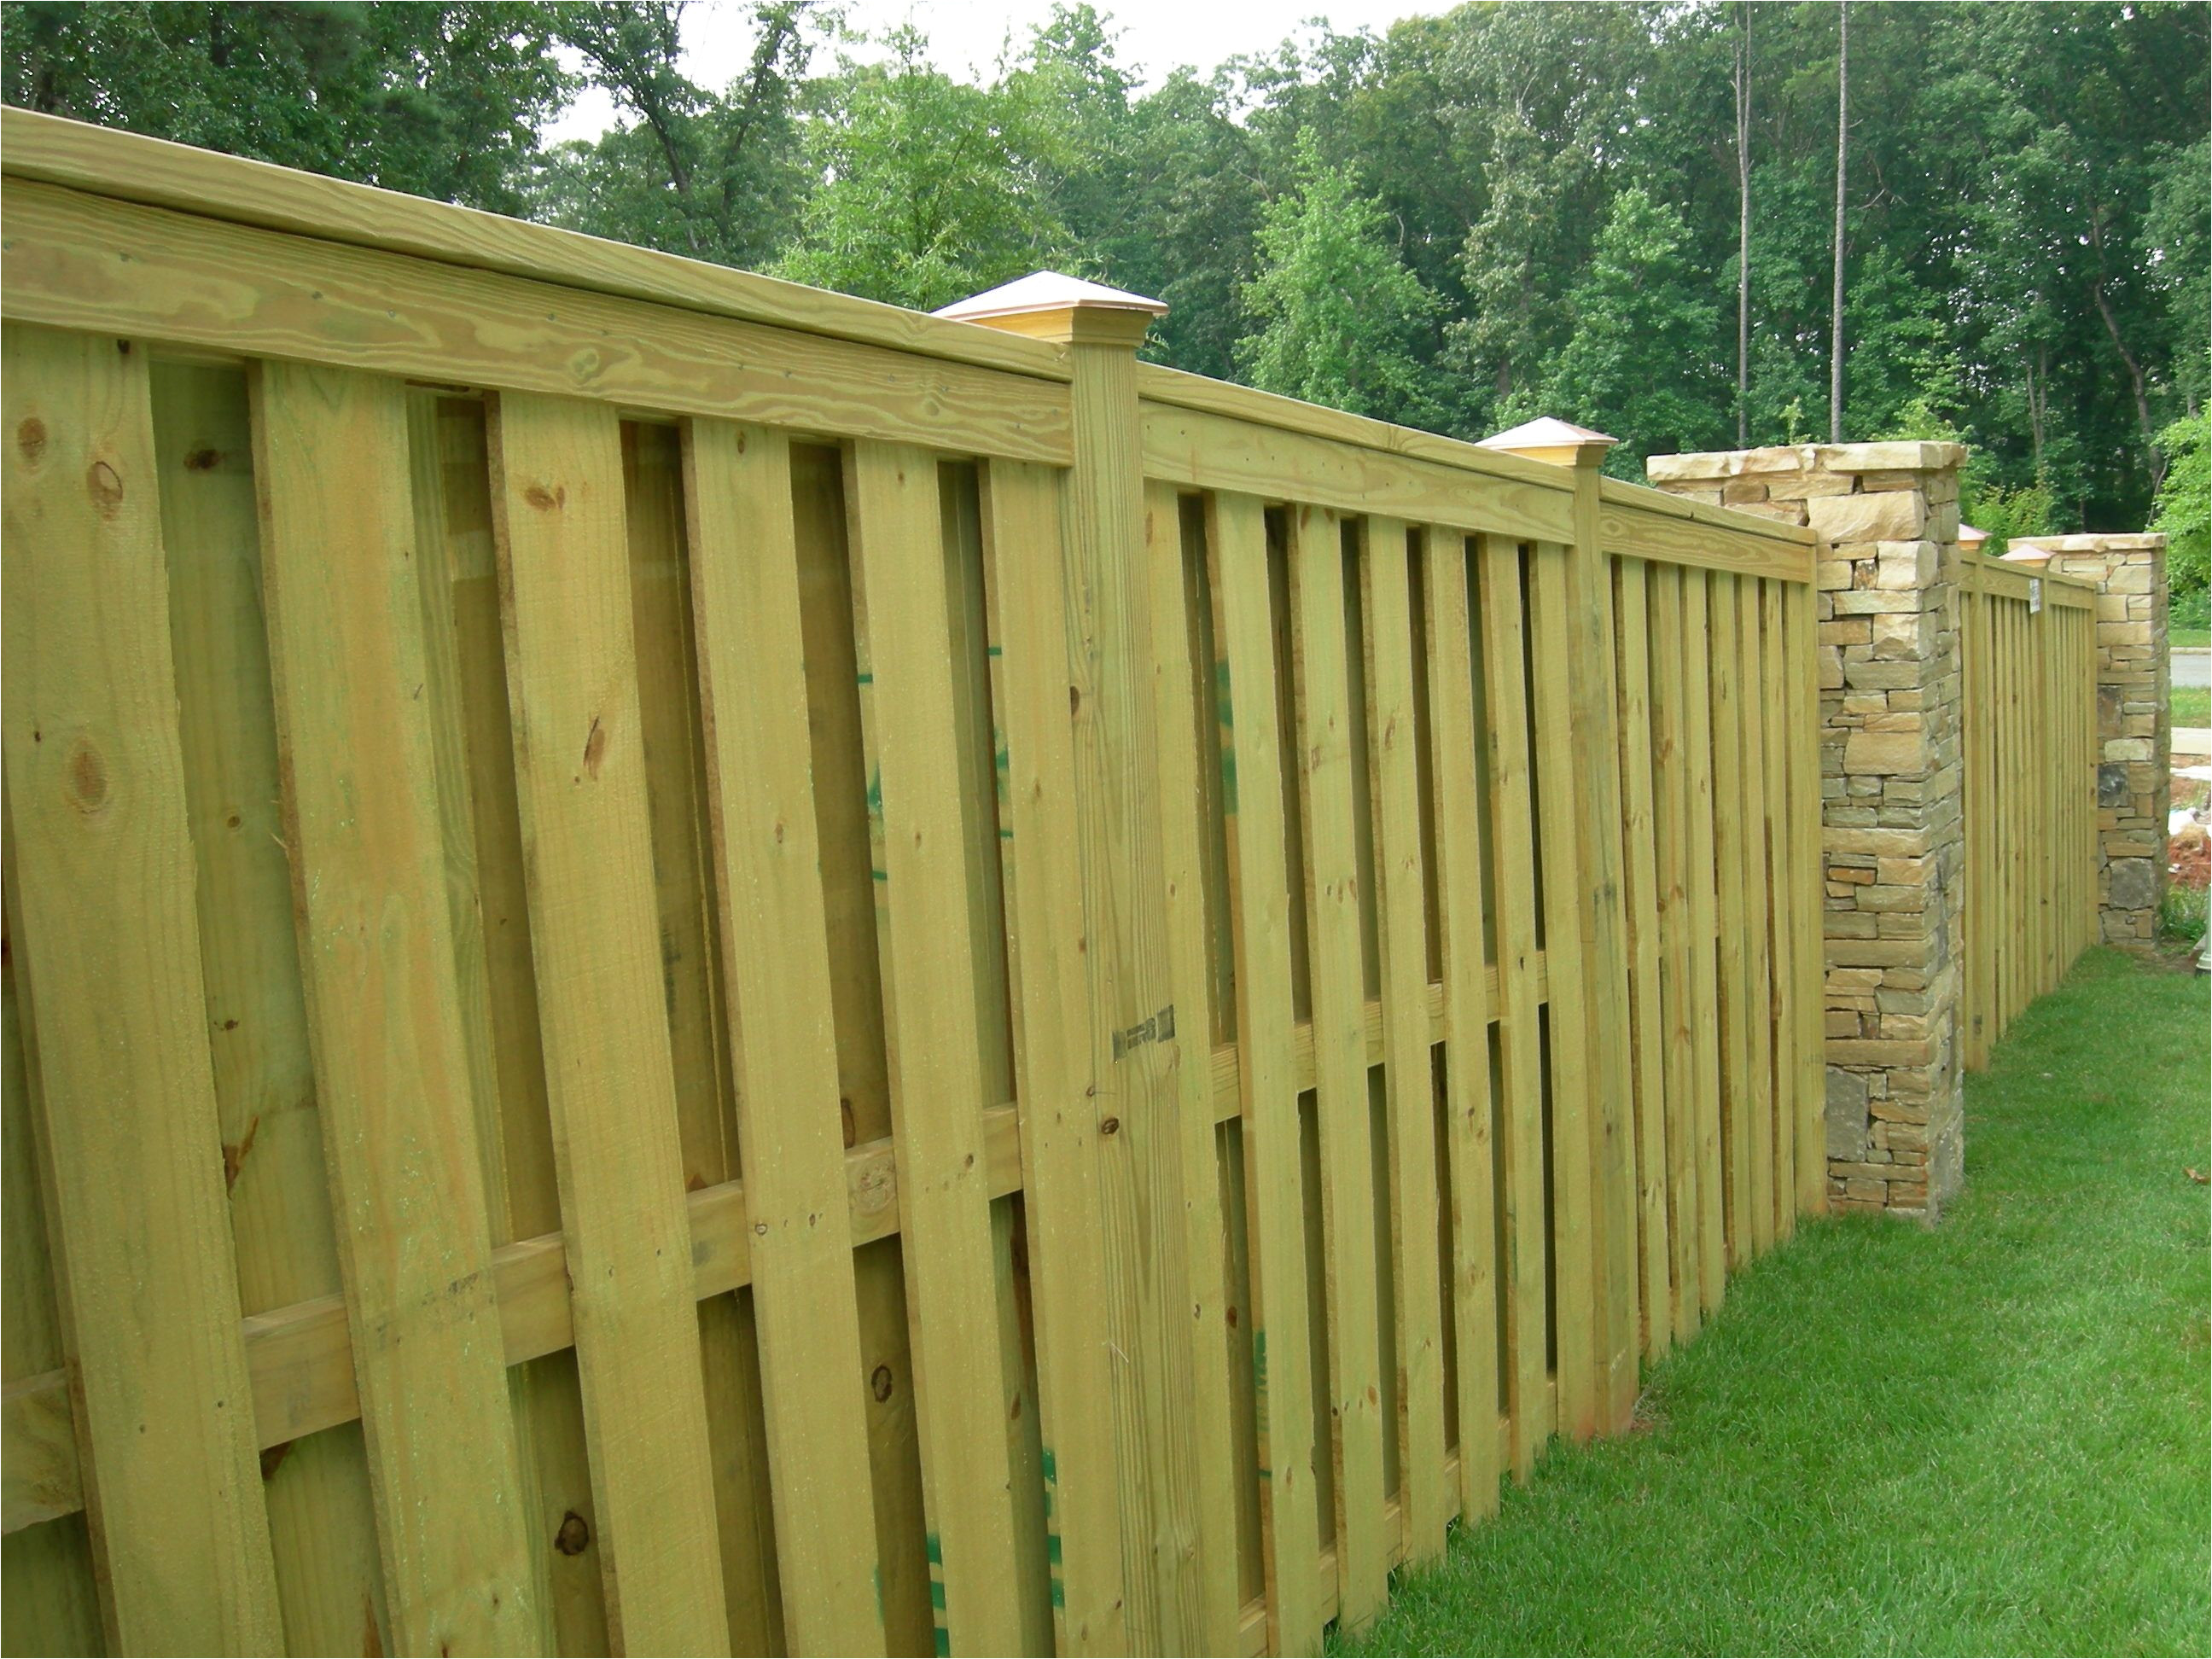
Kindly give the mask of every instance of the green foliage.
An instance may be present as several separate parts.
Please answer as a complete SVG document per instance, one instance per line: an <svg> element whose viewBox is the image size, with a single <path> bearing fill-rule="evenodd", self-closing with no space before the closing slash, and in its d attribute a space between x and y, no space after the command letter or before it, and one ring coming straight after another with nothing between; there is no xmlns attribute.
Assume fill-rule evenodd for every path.
<svg viewBox="0 0 2212 1659"><path fill-rule="evenodd" d="M2168 537L2166 562L2172 618L2202 625L2212 550L2212 416L2203 410L2167 426L2158 439L2168 466L2158 495L2154 527Z"/></svg>
<svg viewBox="0 0 2212 1659"><path fill-rule="evenodd" d="M1109 12L1076 0L1026 33L979 86L938 73L911 31L848 57L836 0L546 0L362 3L0 0L0 78L8 100L902 301L934 305L1041 265L1058 265L1166 300L1148 355L1207 375L1251 374L1476 437L1538 412L1570 415L1629 437L1613 465L1629 471L1642 447L1734 441L1738 233L1734 76L1747 29L1751 99L1748 439L1760 444L1825 435L1829 372L1838 33L1834 0L1623 0L1606 5L1468 4L1372 32L1311 24L1211 70L1125 64ZM1852 10L1853 123L1846 206L1845 437L1942 433L1970 445L1974 501L2044 491L2051 529L2125 529L2147 523L2168 459L2156 436L2212 399L2205 323L2212 307L2212 9L2174 0L1994 5L1937 1ZM693 83L678 48L700 27L742 31L750 55L727 87ZM544 125L585 84L612 97L617 125L593 143L543 146ZM1379 286L1329 299L1323 256ZM1654 350L1628 319L1660 325L1673 346Z"/></svg>
<svg viewBox="0 0 2212 1659"><path fill-rule="evenodd" d="M1970 492L1962 489L1961 519L1988 533L1990 538L1984 551L1993 556L2002 556L2013 538L2051 533L2057 529L2055 507L2048 486L2037 483L2009 489L1990 483Z"/></svg>
<svg viewBox="0 0 2212 1659"><path fill-rule="evenodd" d="M815 183L795 242L781 259L778 273L801 282L927 311L1036 269L1067 262L1068 233L1036 185L1036 162L1058 137L1042 117L1050 100L1050 82L980 88L957 82L928 65L925 37L909 26L892 33L889 63L844 62L837 76L816 90L805 151Z"/></svg>
<svg viewBox="0 0 2212 1659"><path fill-rule="evenodd" d="M1549 385L1549 399L1564 418L1607 429L1621 441L1607 462L1624 476L1640 478L1642 459L1650 454L1714 447L1725 438L1730 399L1724 371L1712 348L1717 317L1709 284L1686 259L1687 228L1679 213L1632 185L1617 194L1584 276L1568 298L1574 331Z"/></svg>
<svg viewBox="0 0 2212 1659"><path fill-rule="evenodd" d="M523 211L538 125L552 115L573 88L548 50L551 38L544 9L526 3L262 4L188 0L175 3L58 3L13 0L0 8L0 94L14 105L398 190L511 213Z"/></svg>
<svg viewBox="0 0 2212 1659"><path fill-rule="evenodd" d="M1294 189L1268 205L1259 234L1260 270L1243 292L1247 315L1256 326L1237 343L1237 361L1261 389L1362 414L1418 424L1431 406L1419 354L1437 302L1389 244L1382 204L1362 194L1352 172L1324 163L1310 131L1299 136Z"/></svg>
<svg viewBox="0 0 2212 1659"><path fill-rule="evenodd" d="M1443 1561L1403 1577L1389 1610L1334 1650L1369 1654L2197 1652L2212 1613L2208 1582L2207 1297L2212 1297L2205 1192L2186 1173L2208 1168L2206 996L2203 979L2100 949L2012 1024L1987 1070L1965 1079L1967 1183L1933 1231L1871 1216L1801 1223L1795 1238L1729 1282L1726 1304L1693 1341L1645 1372L1635 1433L1550 1450L1527 1484L1504 1483L1500 1514L1452 1534Z"/></svg>

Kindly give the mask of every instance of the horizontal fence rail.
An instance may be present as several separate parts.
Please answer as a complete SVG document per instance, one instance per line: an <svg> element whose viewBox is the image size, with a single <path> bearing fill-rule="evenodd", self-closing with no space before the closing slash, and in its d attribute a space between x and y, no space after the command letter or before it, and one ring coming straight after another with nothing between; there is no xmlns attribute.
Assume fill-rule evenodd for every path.
<svg viewBox="0 0 2212 1659"><path fill-rule="evenodd" d="M1982 554L1966 555L1961 584L1966 884L1962 1027L1965 1064L1978 1070L2013 1018L2033 1000L2055 987L2097 934L2098 708L2094 584L2028 571Z"/></svg>
<svg viewBox="0 0 2212 1659"><path fill-rule="evenodd" d="M1641 1364L1695 1334L1740 1268L1823 1206L1819 762L1809 532L1135 362L1132 339L1030 340L10 111L4 118L5 1028L4 1643L8 1650L1296 1652L1374 1616L1396 1565L1431 1560L1547 1447L1631 1426Z"/></svg>

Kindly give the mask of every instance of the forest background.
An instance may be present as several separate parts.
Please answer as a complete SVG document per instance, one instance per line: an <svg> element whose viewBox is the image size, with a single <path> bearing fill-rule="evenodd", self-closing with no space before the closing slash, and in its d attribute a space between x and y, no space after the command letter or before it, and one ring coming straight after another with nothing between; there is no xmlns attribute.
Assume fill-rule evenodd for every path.
<svg viewBox="0 0 2212 1659"><path fill-rule="evenodd" d="M1168 301L1147 354L1182 368L1469 438L1545 413L1603 428L1623 440L1609 465L1632 477L1650 453L1829 439L1957 436L1972 447L1966 516L1997 535L2157 526L2170 532L2177 625L2203 625L2212 459L2206 412L2212 380L2212 9L2197 3L1801 1L1469 4L1374 32L1307 25L1219 65L1139 72L1103 9L1060 5L979 78L941 73L919 21L866 40L829 0L585 3L9 3L0 5L0 94L9 102L929 309L1041 267L1085 275ZM751 46L744 70L723 87L685 76L684 30L740 30ZM545 131L589 88L612 99L617 122L595 142L549 143Z"/></svg>

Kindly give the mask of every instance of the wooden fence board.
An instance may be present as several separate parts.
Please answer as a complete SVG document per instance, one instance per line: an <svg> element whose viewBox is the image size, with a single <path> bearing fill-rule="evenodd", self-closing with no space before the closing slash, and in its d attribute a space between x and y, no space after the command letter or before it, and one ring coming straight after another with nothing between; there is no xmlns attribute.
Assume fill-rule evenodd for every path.
<svg viewBox="0 0 2212 1659"><path fill-rule="evenodd" d="M490 447L520 797L545 1055L597 1522L594 1531L611 1626L625 1649L703 1651L727 1639L712 1481L695 1453L708 1436L698 1323L689 1285L690 1252L668 1028L663 1002L624 527L620 444L615 412L609 405L512 395L495 405Z"/></svg>
<svg viewBox="0 0 2212 1659"><path fill-rule="evenodd" d="M110 1646L125 1650L264 1651L281 1642L276 1585L259 1482L223 1193L180 753L146 354L129 341L10 327L0 337L5 403L5 756L21 927L10 929L37 1057L48 1216L56 1243L78 1430ZM112 1103L158 1101L161 1111L117 1112Z"/></svg>
<svg viewBox="0 0 2212 1659"><path fill-rule="evenodd" d="M1208 537L1217 565L1216 597L1230 680L1225 716L1231 723L1230 796L1238 1034L1248 1200L1251 1210L1252 1341L1270 1650L1284 1656L1318 1650L1323 1621L1314 1548L1316 1503L1297 1099L1289 1063L1291 991L1288 872L1285 861L1284 805L1267 541L1261 503L1249 496L1215 496Z"/></svg>
<svg viewBox="0 0 2212 1659"><path fill-rule="evenodd" d="M1399 1492L1407 1564L1419 1565L1442 1555L1446 1518L1444 1381L1435 1080L1428 1011L1427 855L1424 844L1407 526L1394 518L1369 519L1363 558L1368 717L1381 919L1381 975L1392 1205L1391 1228L1400 1406Z"/></svg>
<svg viewBox="0 0 2212 1659"><path fill-rule="evenodd" d="M724 958L740 1105L737 1127L753 1237L750 1242L785 1630L794 1651L882 1651L854 1284L806 706L788 442L780 433L702 419L685 428L684 474Z"/></svg>
<svg viewBox="0 0 2212 1659"><path fill-rule="evenodd" d="M1460 1515L1468 1523L1487 1517L1498 1505L1499 1437L1492 1431L1500 1416L1494 1109L1484 872L1486 822L1474 613L1470 590L1470 547L1464 535L1432 528L1425 539L1422 569L1431 645L1429 705L1432 712L1439 915L1445 997L1446 1138L1452 1248L1448 1295L1455 1345Z"/></svg>
<svg viewBox="0 0 2212 1659"><path fill-rule="evenodd" d="M1386 1603L1389 1553L1384 1530L1385 1469L1383 1437L1394 1430L1381 1419L1376 1215L1377 1174L1372 1164L1359 863L1356 835L1349 653L1341 522L1325 507L1295 514L1290 551L1297 701L1296 752L1305 842L1304 890L1311 960L1311 1003L1327 1313L1339 1618L1346 1632L1364 1628Z"/></svg>
<svg viewBox="0 0 2212 1659"><path fill-rule="evenodd" d="M1529 556L1528 608L1531 651L1542 667L1531 675L1534 721L1534 796L1541 861L1545 945L1549 972L1548 1067L1552 1166L1552 1246L1556 1263L1553 1333L1558 1382L1558 1425L1560 1432L1580 1442L1598 1432L1601 1419L1603 1266L1588 1000L1592 992L1583 930L1584 883L1580 816L1585 809L1576 781L1592 758L1577 755L1574 690L1565 672L1575 633L1569 549L1539 544Z"/></svg>
<svg viewBox="0 0 2212 1659"><path fill-rule="evenodd" d="M882 802L881 879L890 927L882 945L893 1127L897 1145L921 1461L942 1635L948 1652L1011 1652L1020 1642L1018 1587L1006 1571L1014 1544L1000 1391L976 1372L981 1356L996 1354L998 1319L987 1172L982 1160L981 1038L969 982L975 961L956 751L950 617L935 458L909 447L861 442L848 451L848 495L862 616L864 708L871 736L872 795Z"/></svg>
<svg viewBox="0 0 2212 1659"><path fill-rule="evenodd" d="M986 477L982 510L988 572L994 588L993 648L1003 692L1012 897L1009 927L1016 977L1024 1197L1044 1430L1054 1603L1062 1653L1117 1653L1127 1647L1120 1491L1114 1453L1111 1351L1096 1321L1107 1291L1105 1263L1096 1246L1105 1225L1096 1159L1098 1120L1090 1086L1090 1036L1083 969L1084 901L1078 853L1072 728L1065 712L1069 670L1060 524L1062 484L1052 472L1013 463L993 463Z"/></svg>
<svg viewBox="0 0 2212 1659"><path fill-rule="evenodd" d="M187 807L196 866L206 1012L241 1306L248 1316L342 1290L300 967L263 595L263 563L246 375L241 368L155 361L150 375ZM357 1423L292 1441L262 1482L287 1643L302 1650L353 1646L373 1627L391 1640L362 1431Z"/></svg>
<svg viewBox="0 0 2212 1659"><path fill-rule="evenodd" d="M1721 1147L1728 1265L1733 1269L1747 1265L1753 1255L1751 1049L1748 1012L1751 961L1746 939L1750 919L1746 910L1741 623L1737 577L1719 574L1709 579L1713 848L1718 927L1718 974L1723 1115Z"/></svg>
<svg viewBox="0 0 2212 1659"><path fill-rule="evenodd" d="M1490 799L1495 828L1493 890L1498 900L1497 961L1499 985L1500 1164L1505 1255L1498 1273L1506 1306L1507 1401L1511 1426L1510 1464L1516 1479L1526 1481L1557 1419L1547 1378L1550 1318L1547 1291L1551 1242L1546 1201L1544 1151L1545 1093L1540 1020L1533 968L1538 948L1531 744L1528 689L1528 609L1523 589L1522 549L1516 543L1486 536L1478 546Z"/></svg>
<svg viewBox="0 0 2212 1659"><path fill-rule="evenodd" d="M1615 615L1626 937L1630 970L1629 1034L1633 1095L1634 1158L1643 1352L1656 1360L1672 1340L1664 1057L1659 981L1661 949L1653 774L1656 735L1651 696L1649 567L1642 561L1625 561L1615 568Z"/></svg>
<svg viewBox="0 0 2212 1659"><path fill-rule="evenodd" d="M1176 1109L1185 1201L1185 1242L1191 1291L1193 1352L1190 1413L1196 1437L1191 1500L1200 1566L1200 1632L1210 1651L1231 1652L1241 1639L1237 1505L1243 1478L1224 1428L1231 1419L1224 1239L1224 1213L1212 1060L1214 1033L1233 1012L1218 995L1216 954L1227 954L1210 901L1223 824L1219 754L1203 739L1217 727L1211 607L1203 589L1205 548L1186 545L1184 501L1172 485L1151 482L1146 494L1146 531L1152 610L1161 800L1191 803L1191 810L1163 812L1163 875L1173 1003L1179 1012Z"/></svg>
<svg viewBox="0 0 2212 1659"><path fill-rule="evenodd" d="M1796 933L1799 916L1793 879L1792 816L1804 797L1791 762L1795 742L1790 678L1784 669L1784 622L1782 585L1768 580L1760 584L1759 605L1762 626L1759 684L1765 690L1766 789L1763 805L1765 848L1771 915L1771 989L1768 996L1773 1074L1773 1157L1771 1177L1775 1233L1778 1243L1794 1237L1797 1211L1797 1000L1799 993Z"/></svg>
<svg viewBox="0 0 2212 1659"><path fill-rule="evenodd" d="M1715 819L1717 801L1712 675L1716 657L1710 648L1713 612L1711 580L1692 572L1683 576L1682 640L1687 826L1686 872L1689 884L1686 908L1691 945L1690 988L1695 1066L1699 1290L1703 1310L1709 1316L1721 1303L1727 1266L1726 1176L1722 1127L1729 1049L1723 1041Z"/></svg>
<svg viewBox="0 0 2212 1659"><path fill-rule="evenodd" d="M1750 1248L1756 1255L1771 1249L1775 1240L1776 1156L1775 1089L1772 1058L1771 927L1773 917L1768 880L1768 698L1760 692L1764 630L1759 580L1740 578L1736 580L1739 714L1742 733L1739 805L1736 810L1746 933L1745 1026L1749 1041L1749 1189Z"/></svg>
<svg viewBox="0 0 2212 1659"><path fill-rule="evenodd" d="M394 1640L404 1649L529 1648L537 1643L518 1459L489 1268L490 1234L450 932L431 726L418 693L428 672L415 555L406 390L399 382L308 366L262 363L252 378L255 461L285 811L322 1123Z"/></svg>

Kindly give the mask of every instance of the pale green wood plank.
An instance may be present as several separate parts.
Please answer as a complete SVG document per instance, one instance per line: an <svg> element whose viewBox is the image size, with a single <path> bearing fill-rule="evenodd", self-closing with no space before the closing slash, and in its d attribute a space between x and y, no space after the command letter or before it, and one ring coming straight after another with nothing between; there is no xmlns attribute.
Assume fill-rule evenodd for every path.
<svg viewBox="0 0 2212 1659"><path fill-rule="evenodd" d="M1400 520L1376 517L1368 520L1362 564L1368 690L1369 752L1373 781L1389 1154L1392 1167L1391 1232L1399 1383L1400 1487L1404 1562L1419 1566L1443 1552L1448 1501L1445 1477L1444 1381L1435 1086L1428 1001L1427 866L1423 842L1407 526Z"/></svg>
<svg viewBox="0 0 2212 1659"><path fill-rule="evenodd" d="M1692 570L1682 574L1681 629L1686 827L1685 845L1686 914L1690 945L1688 1000L1692 1043L1692 1143L1697 1170L1698 1285L1700 1307L1708 1317L1721 1304L1727 1268L1725 1182L1722 1130L1725 1056L1721 1034L1714 788L1712 611L1708 577Z"/></svg>
<svg viewBox="0 0 2212 1659"><path fill-rule="evenodd" d="M58 1249L57 1290L70 1344L83 1483L100 1563L105 1633L115 1651L271 1651L282 1640L224 1198L182 770L145 352L130 342L10 326L0 333L0 382L4 382L4 752L21 905L10 942L38 1055L47 1214Z"/></svg>
<svg viewBox="0 0 2212 1659"><path fill-rule="evenodd" d="M1208 532L1218 568L1215 592L1229 680L1226 719L1232 731L1231 803L1240 1088L1250 1224L1253 1346L1269 1647L1281 1656L1319 1650L1323 1620L1316 1549L1316 1494L1297 1093L1291 1053L1290 874L1285 865L1285 811L1266 530L1261 503L1251 497L1223 494L1212 498Z"/></svg>
<svg viewBox="0 0 2212 1659"><path fill-rule="evenodd" d="M1084 965L1085 913L1068 705L1068 626L1060 528L1065 484L1053 471L1011 462L991 462L981 481L985 571L991 590L998 715L1006 739L1004 781L1009 875L1008 938L1016 994L1016 1091L1022 1108L1024 1192L1041 1402L1054 1613L1060 1652L1111 1654L1127 1650L1121 1504L1113 1436L1112 1353L1097 1320L1110 1286L1099 1243L1104 1230Z"/></svg>
<svg viewBox="0 0 2212 1659"><path fill-rule="evenodd" d="M257 363L251 386L270 660L307 1010L392 1638L404 1650L535 1650L539 1632L531 1588L520 1468L489 1269L491 1244L475 1104L460 1024L429 712L418 695L428 675L415 555L406 390L399 381L294 363Z"/></svg>
<svg viewBox="0 0 2212 1659"><path fill-rule="evenodd" d="M1445 1023L1448 1169L1451 1204L1449 1301L1455 1339L1460 1514L1468 1522L1486 1518L1498 1505L1499 1436L1496 1177L1483 872L1487 837L1476 706L1476 621L1471 607L1468 538L1434 527L1427 534L1422 562L1428 623L1430 690Z"/></svg>
<svg viewBox="0 0 2212 1659"><path fill-rule="evenodd" d="M727 1639L714 1487L702 1454L708 1437L668 1028L663 996L633 632L617 415L608 405L514 394L494 404L490 449L520 814L559 1188L596 1516L593 1531L613 1638L626 1651L707 1652Z"/></svg>
<svg viewBox="0 0 2212 1659"><path fill-rule="evenodd" d="M1478 552L1495 893L1498 902L1497 959L1501 1007L1498 1023L1502 1194L1505 1257L1498 1273L1506 1300L1507 1382L1510 1467L1516 1480L1526 1480L1553 1428L1556 1414L1547 1376L1550 1318L1547 1294L1550 1241L1545 1201L1543 1067L1537 986L1538 945L1526 634L1528 626L1520 545L1500 538L1483 537Z"/></svg>
<svg viewBox="0 0 2212 1659"><path fill-rule="evenodd" d="M1629 1034L1633 1089L1634 1162L1643 1352L1656 1361L1672 1340L1663 1060L1659 981L1660 929L1653 773L1655 737L1651 696L1648 577L1651 568L1643 560L1622 559L1614 569L1619 733L1627 954L1630 970Z"/></svg>
<svg viewBox="0 0 2212 1659"><path fill-rule="evenodd" d="M1586 809L1577 780L1595 758L1577 754L1571 654L1577 637L1570 574L1572 550L1540 544L1532 551L1528 581L1538 836L1541 849L1545 948L1550 1006L1549 1031L1553 1245L1555 1256L1555 1334L1559 1431L1577 1441L1592 1437L1601 1427L1604 1315L1602 1240L1588 999L1592 994L1583 930L1587 902L1578 815Z"/></svg>
<svg viewBox="0 0 2212 1659"><path fill-rule="evenodd" d="M1193 1362L1187 1431L1194 1442L1191 1505L1199 1565L1200 1612L1196 1630L1206 1651L1231 1652L1242 1638L1237 1507L1241 1474L1233 1449L1223 1235L1231 1218L1224 1213L1212 1080L1212 1036L1219 1019L1206 883L1221 808L1219 768L1207 764L1201 732L1215 721L1211 616L1195 589L1203 570L1203 548L1185 549L1182 500L1173 486L1150 482L1146 489L1146 529L1152 605L1160 799L1188 806L1162 811L1163 870L1173 1006L1177 1009L1176 1130L1182 1169L1186 1259L1190 1274Z"/></svg>
<svg viewBox="0 0 2212 1659"><path fill-rule="evenodd" d="M1744 1014L1749 1044L1749 1137L1751 1251L1763 1255L1775 1243L1775 1167L1776 1145L1771 932L1774 913L1769 898L1767 823L1770 799L1766 736L1772 686L1763 676L1764 623L1759 578L1744 577L1737 580L1740 716L1742 725L1742 767L1737 820L1742 860L1744 937L1747 952Z"/></svg>
<svg viewBox="0 0 2212 1659"><path fill-rule="evenodd" d="M1372 1159L1355 790L1341 520L1326 508L1291 508L1290 565L1296 674L1297 785L1301 793L1306 868L1292 876L1304 884L1310 955L1312 1036L1318 1120L1325 1296L1328 1321L1329 1397L1339 1622L1347 1632L1364 1627L1387 1603L1391 1541L1384 1528L1385 1469L1383 1437L1395 1429L1382 1420L1377 1297L1376 1174Z"/></svg>
<svg viewBox="0 0 2212 1659"><path fill-rule="evenodd" d="M1713 823L1723 1120L1720 1139L1728 1261L1730 1269L1746 1265L1754 1255L1752 1173L1753 1152L1748 916L1746 908L1746 836L1743 817L1742 684L1738 579L1718 572L1709 579Z"/></svg>
<svg viewBox="0 0 2212 1659"><path fill-rule="evenodd" d="M969 979L977 969L958 781L949 605L936 459L926 450L864 441L848 451L847 490L868 685L864 699L881 814L885 1020L921 1462L945 1638L952 1654L1012 1652L1018 1647L1021 1626L1002 1398L988 1165L983 1158L981 1041Z"/></svg>
<svg viewBox="0 0 2212 1659"><path fill-rule="evenodd" d="M684 490L714 832L714 860L732 1059L740 1098L738 1133L751 1237L752 1308L757 1333L784 1628L794 1652L882 1652L861 1364L804 672L789 449L781 432L697 419L684 429Z"/></svg>

